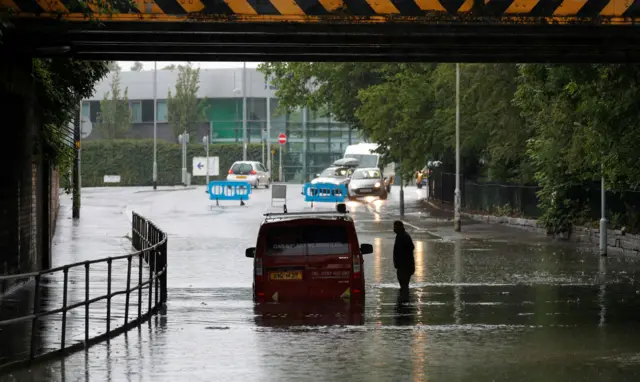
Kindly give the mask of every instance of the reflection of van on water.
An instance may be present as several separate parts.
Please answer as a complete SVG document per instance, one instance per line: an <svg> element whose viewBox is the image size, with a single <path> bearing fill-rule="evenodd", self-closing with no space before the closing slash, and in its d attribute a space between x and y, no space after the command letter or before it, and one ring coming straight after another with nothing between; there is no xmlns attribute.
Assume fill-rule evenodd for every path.
<svg viewBox="0 0 640 382"><path fill-rule="evenodd" d="M358 159L359 163L358 167L362 167L366 168L377 167L381 169L384 178L387 190L389 192L394 181L395 171L395 166L393 163L387 164L383 169L381 155L375 152L375 151L380 145L372 143L360 143L348 146L345 151L344 158L353 158Z"/></svg>

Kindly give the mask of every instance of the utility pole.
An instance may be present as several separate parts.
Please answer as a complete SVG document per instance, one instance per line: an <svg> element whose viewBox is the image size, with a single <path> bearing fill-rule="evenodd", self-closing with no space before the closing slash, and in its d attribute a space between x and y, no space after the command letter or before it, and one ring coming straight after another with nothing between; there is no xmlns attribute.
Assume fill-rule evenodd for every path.
<svg viewBox="0 0 640 382"><path fill-rule="evenodd" d="M266 141L268 157L267 160L267 170L268 168L270 179L271 177L271 168L272 164L271 157L272 159L270 139L271 135L271 120L270 113L271 115L270 106L270 89L269 82L267 82L267 104L266 108L267 116L267 126Z"/></svg>
<svg viewBox="0 0 640 382"><path fill-rule="evenodd" d="M154 116L153 139L153 189L156 190L157 188L157 62L154 62L154 79L153 83L154 105Z"/></svg>
<svg viewBox="0 0 640 382"><path fill-rule="evenodd" d="M456 167L455 190L454 200L455 204L454 209L454 229L457 233L461 231L461 221L460 214L461 202L460 179L460 64L456 62L456 124L455 128L456 132Z"/></svg>
<svg viewBox="0 0 640 382"><path fill-rule="evenodd" d="M72 215L73 219L79 219L80 215L80 203L81 199L80 190L80 158L81 138L81 134L80 130L81 126L81 104L76 113L74 123L74 153L73 180L72 210Z"/></svg>
<svg viewBox="0 0 640 382"><path fill-rule="evenodd" d="M243 77L242 86L243 108L243 141L242 139L243 147L243 161L247 161L247 110L246 87L246 80L247 82L246 73L246 61L243 64Z"/></svg>
<svg viewBox="0 0 640 382"><path fill-rule="evenodd" d="M599 244L600 256L607 256L607 230L606 207L606 194L604 174L604 166L605 165L601 164L601 212L600 227Z"/></svg>

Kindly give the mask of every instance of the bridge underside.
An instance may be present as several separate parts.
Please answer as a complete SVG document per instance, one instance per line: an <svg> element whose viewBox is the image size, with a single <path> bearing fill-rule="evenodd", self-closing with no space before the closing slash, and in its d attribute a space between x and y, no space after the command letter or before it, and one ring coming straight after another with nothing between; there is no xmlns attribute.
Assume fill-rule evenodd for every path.
<svg viewBox="0 0 640 382"><path fill-rule="evenodd" d="M15 20L15 27L7 31L4 38L3 54L27 54L31 56L69 55L82 59L100 60L187 61L370 61L447 62L640 62L640 29L630 24L609 25L579 24L498 24L480 23L365 22L361 23L329 22L304 23L298 22L217 22L183 21L177 22L155 21L107 21L98 26L95 22L73 21L61 21L38 18Z"/></svg>

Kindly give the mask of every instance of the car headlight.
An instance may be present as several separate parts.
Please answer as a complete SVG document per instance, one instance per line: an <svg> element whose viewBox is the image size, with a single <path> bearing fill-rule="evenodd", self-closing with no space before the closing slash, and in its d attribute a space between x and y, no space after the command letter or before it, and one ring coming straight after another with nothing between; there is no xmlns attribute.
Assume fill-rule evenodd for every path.
<svg viewBox="0 0 640 382"><path fill-rule="evenodd" d="M381 182L376 182L374 186L375 188L379 188L381 184L379 183Z"/></svg>

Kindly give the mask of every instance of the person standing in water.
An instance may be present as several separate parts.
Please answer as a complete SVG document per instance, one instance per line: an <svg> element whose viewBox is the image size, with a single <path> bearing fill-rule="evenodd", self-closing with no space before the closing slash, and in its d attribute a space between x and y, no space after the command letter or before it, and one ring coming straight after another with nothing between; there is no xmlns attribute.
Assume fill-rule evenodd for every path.
<svg viewBox="0 0 640 382"><path fill-rule="evenodd" d="M415 272L415 264L413 252L415 247L410 236L406 231L402 221L394 221L393 226L396 237L394 245L393 256L394 267L397 269L397 278L400 285L401 292L407 292L409 288L409 284L411 277Z"/></svg>

